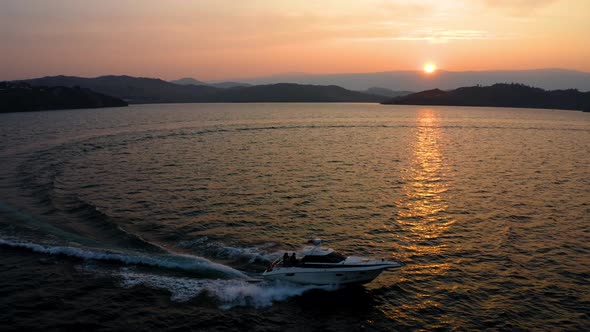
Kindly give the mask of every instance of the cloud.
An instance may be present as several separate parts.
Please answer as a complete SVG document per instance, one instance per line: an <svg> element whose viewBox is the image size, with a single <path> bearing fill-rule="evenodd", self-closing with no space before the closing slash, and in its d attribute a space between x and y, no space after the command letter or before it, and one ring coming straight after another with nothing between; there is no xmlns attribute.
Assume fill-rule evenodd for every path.
<svg viewBox="0 0 590 332"><path fill-rule="evenodd" d="M396 41L394 40L403 41L427 41L433 43L446 43L451 41L466 40L477 40L498 39L498 37L486 31L480 30L462 30L436 30L418 31L412 34L395 36L385 37L352 38L352 40L363 41L385 41L389 40Z"/></svg>
<svg viewBox="0 0 590 332"><path fill-rule="evenodd" d="M513 15L529 15L542 8L547 6L552 3L556 2L556 0L483 0L484 4L488 7L505 11Z"/></svg>

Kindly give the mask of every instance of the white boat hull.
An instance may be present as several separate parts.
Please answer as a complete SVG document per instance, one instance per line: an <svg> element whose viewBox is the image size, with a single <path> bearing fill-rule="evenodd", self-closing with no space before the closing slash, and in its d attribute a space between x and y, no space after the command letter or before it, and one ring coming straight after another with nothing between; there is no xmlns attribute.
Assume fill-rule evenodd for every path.
<svg viewBox="0 0 590 332"><path fill-rule="evenodd" d="M302 284L325 285L336 285L359 284L364 284L370 282L380 275L385 270L395 266L376 266L374 267L348 268L312 268L284 267L276 268L271 271L267 271L262 274L267 279L285 281Z"/></svg>

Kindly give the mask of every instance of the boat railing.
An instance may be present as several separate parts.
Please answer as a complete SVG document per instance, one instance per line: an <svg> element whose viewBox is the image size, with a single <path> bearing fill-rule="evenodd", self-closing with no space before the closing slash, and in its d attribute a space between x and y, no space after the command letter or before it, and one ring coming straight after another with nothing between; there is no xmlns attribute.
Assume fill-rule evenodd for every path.
<svg viewBox="0 0 590 332"><path fill-rule="evenodd" d="M305 264L302 260L297 260L297 262L293 264L290 260L286 261L284 261L281 257L273 262L268 266L266 271L269 272L276 268L290 267L294 267L301 266Z"/></svg>

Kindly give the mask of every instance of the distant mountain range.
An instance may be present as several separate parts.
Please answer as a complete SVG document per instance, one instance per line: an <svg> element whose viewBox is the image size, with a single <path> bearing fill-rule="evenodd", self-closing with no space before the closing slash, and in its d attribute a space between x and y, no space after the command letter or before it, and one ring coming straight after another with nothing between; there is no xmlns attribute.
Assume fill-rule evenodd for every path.
<svg viewBox="0 0 590 332"><path fill-rule="evenodd" d="M397 97L407 95L412 93L414 92L408 91L394 91L390 89L383 88L377 87L372 87L361 92L369 94L382 96L389 97Z"/></svg>
<svg viewBox="0 0 590 332"><path fill-rule="evenodd" d="M119 98L131 103L163 103L186 102L196 102L199 96L216 92L220 89L206 86L184 85L178 85L154 78L139 78L128 76L104 76L93 78L87 78L71 76L50 76L36 79L20 81L28 83L34 86L58 86L73 87L77 86L90 89L94 91Z"/></svg>
<svg viewBox="0 0 590 332"><path fill-rule="evenodd" d="M282 83L277 84L265 85L259 85L248 87L227 89L221 92L208 96L205 100L213 102L381 102L387 98L383 96L366 94L361 92L351 91L338 86L306 85L302 84Z"/></svg>
<svg viewBox="0 0 590 332"><path fill-rule="evenodd" d="M375 95L349 90L336 86L326 86L291 84L276 84L227 88L222 88L205 85L188 84L184 85L167 82L160 79L150 78L141 78L126 76L104 76L93 78L87 78L67 76L53 76L21 81L34 86L58 86L87 88L100 93L120 98L130 103L170 103L199 102L380 102L387 99L383 96Z"/></svg>
<svg viewBox="0 0 590 332"><path fill-rule="evenodd" d="M590 92L580 92L574 89L549 91L520 84L494 84L490 86L479 86L464 87L451 90L431 89L417 93L377 87L371 87L363 91L353 91L334 85L318 85L287 83L281 83L247 86L240 83L228 82L222 87L213 86L191 78L184 78L173 83L155 78L142 78L127 76L104 76L93 78L87 78L67 76L54 76L14 82L28 84L32 87L67 87L61 90L35 90L37 94L33 99L49 103L47 97L41 97L40 91L70 91L69 87L89 94L93 91L104 97L111 96L133 103L235 102L383 102L391 104L448 105L545 108L568 109L587 109L590 105ZM534 71L536 77L552 74L548 71ZM574 76L583 76L588 74L577 72L565 71ZM443 80L434 77L430 80ZM444 76L443 72L435 76ZM529 77L534 76L528 71Z"/></svg>
<svg viewBox="0 0 590 332"><path fill-rule="evenodd" d="M208 84L202 81L197 80L193 78L187 77L175 80L168 81L171 83L183 85L208 85Z"/></svg>
<svg viewBox="0 0 590 332"><path fill-rule="evenodd" d="M120 99L94 92L88 89L83 88L32 86L26 83L20 83L0 82L0 113L11 112L20 112L50 110L65 109L98 108L127 106L128 104Z"/></svg>
<svg viewBox="0 0 590 332"><path fill-rule="evenodd" d="M254 84L269 84L281 82L286 83L330 85L337 85L352 90L362 91L372 87L378 87L398 91L420 91L437 88L445 90L467 86L484 85L491 85L497 83L519 83L551 90L560 89L577 89L581 91L590 91L590 73L560 69L539 69L535 70L506 70L484 71L470 71L458 72L438 70L434 75L427 75L420 71L393 71L370 73L316 74L296 73L282 74L264 77L245 79L239 79L238 81Z"/></svg>
<svg viewBox="0 0 590 332"><path fill-rule="evenodd" d="M391 99L382 104L427 105L472 106L506 107L525 108L561 109L574 110L582 110L586 111L590 110L590 92L581 92L573 89L548 91L538 88L531 87L520 84L495 84L491 86L482 86L464 87L448 91L444 91L439 89L433 89Z"/></svg>
<svg viewBox="0 0 590 332"><path fill-rule="evenodd" d="M227 89L232 88L249 87L253 85L251 84L239 82L227 81L213 83L209 83L192 78L188 77L170 81L171 83L183 85L197 85L214 87ZM367 89L359 92L374 95L388 97L394 97L406 95L414 92L409 91L394 91L390 89L378 87L371 87ZM274 83L269 83L264 85L281 83L285 82L276 82ZM306 84L304 83L295 83L298 84Z"/></svg>
<svg viewBox="0 0 590 332"><path fill-rule="evenodd" d="M176 80L169 81L172 83L183 85L202 85L225 89L239 87L245 87L252 86L251 84L245 83L236 82L228 81L213 83L209 83L197 80L193 78L187 78L183 78Z"/></svg>

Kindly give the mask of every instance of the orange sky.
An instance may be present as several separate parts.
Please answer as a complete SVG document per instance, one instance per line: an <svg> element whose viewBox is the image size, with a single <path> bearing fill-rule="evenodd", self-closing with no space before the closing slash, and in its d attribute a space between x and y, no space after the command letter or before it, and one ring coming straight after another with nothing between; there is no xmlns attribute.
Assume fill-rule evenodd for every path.
<svg viewBox="0 0 590 332"><path fill-rule="evenodd" d="M590 0L477 0L467 1L347 0L296 1L290 0L63 0L0 0L0 79L17 79L60 74L84 76L123 74L171 79L187 76L208 80L259 76L290 72L327 73L348 72L368 72L392 70L420 70L425 62L435 62L440 69L460 71L469 70L556 68L574 69L590 72Z"/></svg>

